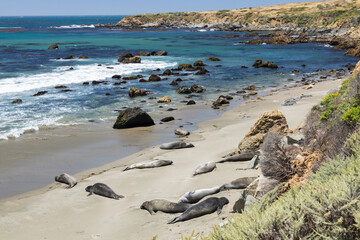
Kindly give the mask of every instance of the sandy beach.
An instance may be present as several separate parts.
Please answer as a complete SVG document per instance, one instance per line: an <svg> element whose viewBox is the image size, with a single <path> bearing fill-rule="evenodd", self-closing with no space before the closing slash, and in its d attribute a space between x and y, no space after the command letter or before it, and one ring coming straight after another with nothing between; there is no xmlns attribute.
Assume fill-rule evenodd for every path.
<svg viewBox="0 0 360 240"><path fill-rule="evenodd" d="M318 83L311 89L305 90L300 87L285 89L235 107L223 113L219 118L199 123L198 128L184 141L193 143L195 148L165 151L156 146L144 149L126 157L94 169L90 169L74 175L78 180L78 184L72 189L66 189L65 185L54 183L44 188L0 201L0 239L104 239L151 239L155 236L159 239L180 239L182 234L187 237L194 229L196 234L208 233L213 225L223 222L226 218L231 217L232 206L242 193L238 190L223 191L213 196L227 197L230 203L224 207L220 216L215 213L185 222L170 225L166 223L181 214L167 214L159 212L153 215L139 208L144 201L155 199L164 199L176 202L185 192L196 189L213 187L227 183L240 177L258 176L257 170L236 170L247 166L247 162L239 163L226 163L218 164L214 172L193 177L192 173L197 166L205 162L220 160L222 156L237 149L237 145L264 111L278 109L286 116L290 130L299 126L313 105L317 104L326 94L330 90L339 87L342 80L332 80ZM88 186L98 182L106 183L117 193L126 197L117 201L94 195L88 196L84 189ZM173 165L154 169L134 170L123 172L124 167L132 163L155 159L173 160ZM282 102L287 98L300 96L311 93L312 97L302 99L292 106L281 106ZM148 131L145 127L135 131ZM131 129L124 131L131 136Z"/></svg>

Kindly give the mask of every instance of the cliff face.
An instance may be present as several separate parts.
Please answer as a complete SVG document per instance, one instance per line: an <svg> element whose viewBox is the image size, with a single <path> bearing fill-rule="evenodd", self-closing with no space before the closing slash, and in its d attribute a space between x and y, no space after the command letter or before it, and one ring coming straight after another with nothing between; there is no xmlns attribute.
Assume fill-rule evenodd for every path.
<svg viewBox="0 0 360 240"><path fill-rule="evenodd" d="M116 24L116 26L124 28L164 27L201 27L225 24L232 25L236 28L245 27L252 28L259 28L263 27L268 28L291 27L320 27L326 29L348 29L359 26L360 20L360 0L334 0L332 1L326 1L285 4L272 6L231 10L208 11L200 12L186 12L168 13L148 14L129 16L126 17Z"/></svg>

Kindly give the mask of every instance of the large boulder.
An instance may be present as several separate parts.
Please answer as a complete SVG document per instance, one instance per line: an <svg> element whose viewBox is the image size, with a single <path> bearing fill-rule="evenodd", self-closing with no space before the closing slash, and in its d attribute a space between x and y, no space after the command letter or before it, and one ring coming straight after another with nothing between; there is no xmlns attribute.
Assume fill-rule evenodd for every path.
<svg viewBox="0 0 360 240"><path fill-rule="evenodd" d="M153 74L149 77L148 81L149 79L149 82L154 82L162 80L160 79L162 78L157 75Z"/></svg>
<svg viewBox="0 0 360 240"><path fill-rule="evenodd" d="M291 131L288 127L286 119L284 115L280 111L276 110L274 110L263 113L258 120L250 130L249 132L239 144L238 147L241 152L256 152L259 148L263 141L267 133L271 130L279 133L285 135Z"/></svg>
<svg viewBox="0 0 360 240"><path fill-rule="evenodd" d="M141 90L137 88L132 87L131 89L130 87L129 93L129 97L145 96L146 95L150 94L150 91L147 91Z"/></svg>
<svg viewBox="0 0 360 240"><path fill-rule="evenodd" d="M170 97L166 96L162 97L157 100L157 103L170 103L171 101Z"/></svg>
<svg viewBox="0 0 360 240"><path fill-rule="evenodd" d="M167 56L168 52L163 50L161 50L156 52L153 54L156 56Z"/></svg>
<svg viewBox="0 0 360 240"><path fill-rule="evenodd" d="M141 57L139 56L133 56L135 57L125 58L125 59L120 62L126 64L129 63L141 63Z"/></svg>
<svg viewBox="0 0 360 240"><path fill-rule="evenodd" d="M134 107L136 108L129 108L122 111L120 113L113 127L113 128L118 129L130 128L137 127L150 126L155 125L154 121L153 120L148 114L138 107Z"/></svg>
<svg viewBox="0 0 360 240"><path fill-rule="evenodd" d="M122 62L124 60L128 58L132 57L134 56L130 53L124 53L126 54L122 54L118 59L118 62Z"/></svg>

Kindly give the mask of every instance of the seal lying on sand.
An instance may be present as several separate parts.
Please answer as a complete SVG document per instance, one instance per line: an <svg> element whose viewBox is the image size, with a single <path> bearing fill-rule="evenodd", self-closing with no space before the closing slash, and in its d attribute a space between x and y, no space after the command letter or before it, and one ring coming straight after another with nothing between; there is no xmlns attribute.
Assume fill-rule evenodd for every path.
<svg viewBox="0 0 360 240"><path fill-rule="evenodd" d="M220 191L221 186L219 186L215 187L206 189L202 189L191 191L186 193L179 199L178 203L192 203L190 204L196 203L206 196L213 194L219 193Z"/></svg>
<svg viewBox="0 0 360 240"><path fill-rule="evenodd" d="M171 165L173 162L169 160L154 160L150 161L146 161L138 163L133 164L128 167L127 167L122 171L125 171L133 169L139 169L150 168L154 168L164 166Z"/></svg>
<svg viewBox="0 0 360 240"><path fill-rule="evenodd" d="M199 165L195 170L193 175L195 176L196 175L206 173L213 171L216 167L216 163L212 161L210 162L209 162Z"/></svg>
<svg viewBox="0 0 360 240"><path fill-rule="evenodd" d="M105 184L101 183L96 183L96 184L88 186L85 190L90 193L89 194L88 196L92 195L93 193L98 195L110 198L112 198L117 200L121 198L123 198L125 197L121 195L117 195L110 187Z"/></svg>
<svg viewBox="0 0 360 240"><path fill-rule="evenodd" d="M187 203L176 203L170 202L166 200L154 199L156 200L147 201L142 204L140 208L146 210L151 214L153 214L159 211L166 213L181 213L185 211L192 206L191 204Z"/></svg>
<svg viewBox="0 0 360 240"><path fill-rule="evenodd" d="M252 152L245 152L238 154L221 160L217 162L220 163L229 162L246 161L252 160L252 158L256 155Z"/></svg>
<svg viewBox="0 0 360 240"><path fill-rule="evenodd" d="M217 211L218 214L220 214L223 207L225 205L229 203L228 199L224 197L219 198L213 197L211 197L187 209L183 214L178 217L175 218L167 224L171 224L182 221L186 221L195 218L209 214L213 213L213 212Z"/></svg>
<svg viewBox="0 0 360 240"><path fill-rule="evenodd" d="M161 145L160 148L161 149L165 150L176 149L186 148L190 148L194 147L194 145L190 143L180 142L173 142L171 143L166 143Z"/></svg>
<svg viewBox="0 0 360 240"><path fill-rule="evenodd" d="M72 188L73 187L77 184L77 180L73 177L68 174L64 173L60 174L59 176L55 176L55 181L62 183L68 184L68 188Z"/></svg>
<svg viewBox="0 0 360 240"><path fill-rule="evenodd" d="M257 177L242 177L244 178L239 178L235 180L228 184L223 184L220 189L221 191L229 189L244 189L248 187L253 181L257 179Z"/></svg>

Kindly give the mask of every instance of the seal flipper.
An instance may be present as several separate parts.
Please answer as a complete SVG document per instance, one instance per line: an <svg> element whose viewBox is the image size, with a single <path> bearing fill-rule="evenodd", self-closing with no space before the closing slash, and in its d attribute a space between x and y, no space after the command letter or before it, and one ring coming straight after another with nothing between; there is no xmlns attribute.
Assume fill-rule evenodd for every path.
<svg viewBox="0 0 360 240"><path fill-rule="evenodd" d="M126 171L131 170L129 169L131 168L127 167L122 171Z"/></svg>
<svg viewBox="0 0 360 240"><path fill-rule="evenodd" d="M114 194L114 199L119 200L120 198L124 198L124 196L120 195Z"/></svg>
<svg viewBox="0 0 360 240"><path fill-rule="evenodd" d="M180 219L180 217L177 217L172 220L173 221L168 222L168 224L173 224L179 221Z"/></svg>
<svg viewBox="0 0 360 240"><path fill-rule="evenodd" d="M220 205L217 209L217 214L220 215L222 210L222 205L220 208Z"/></svg>

